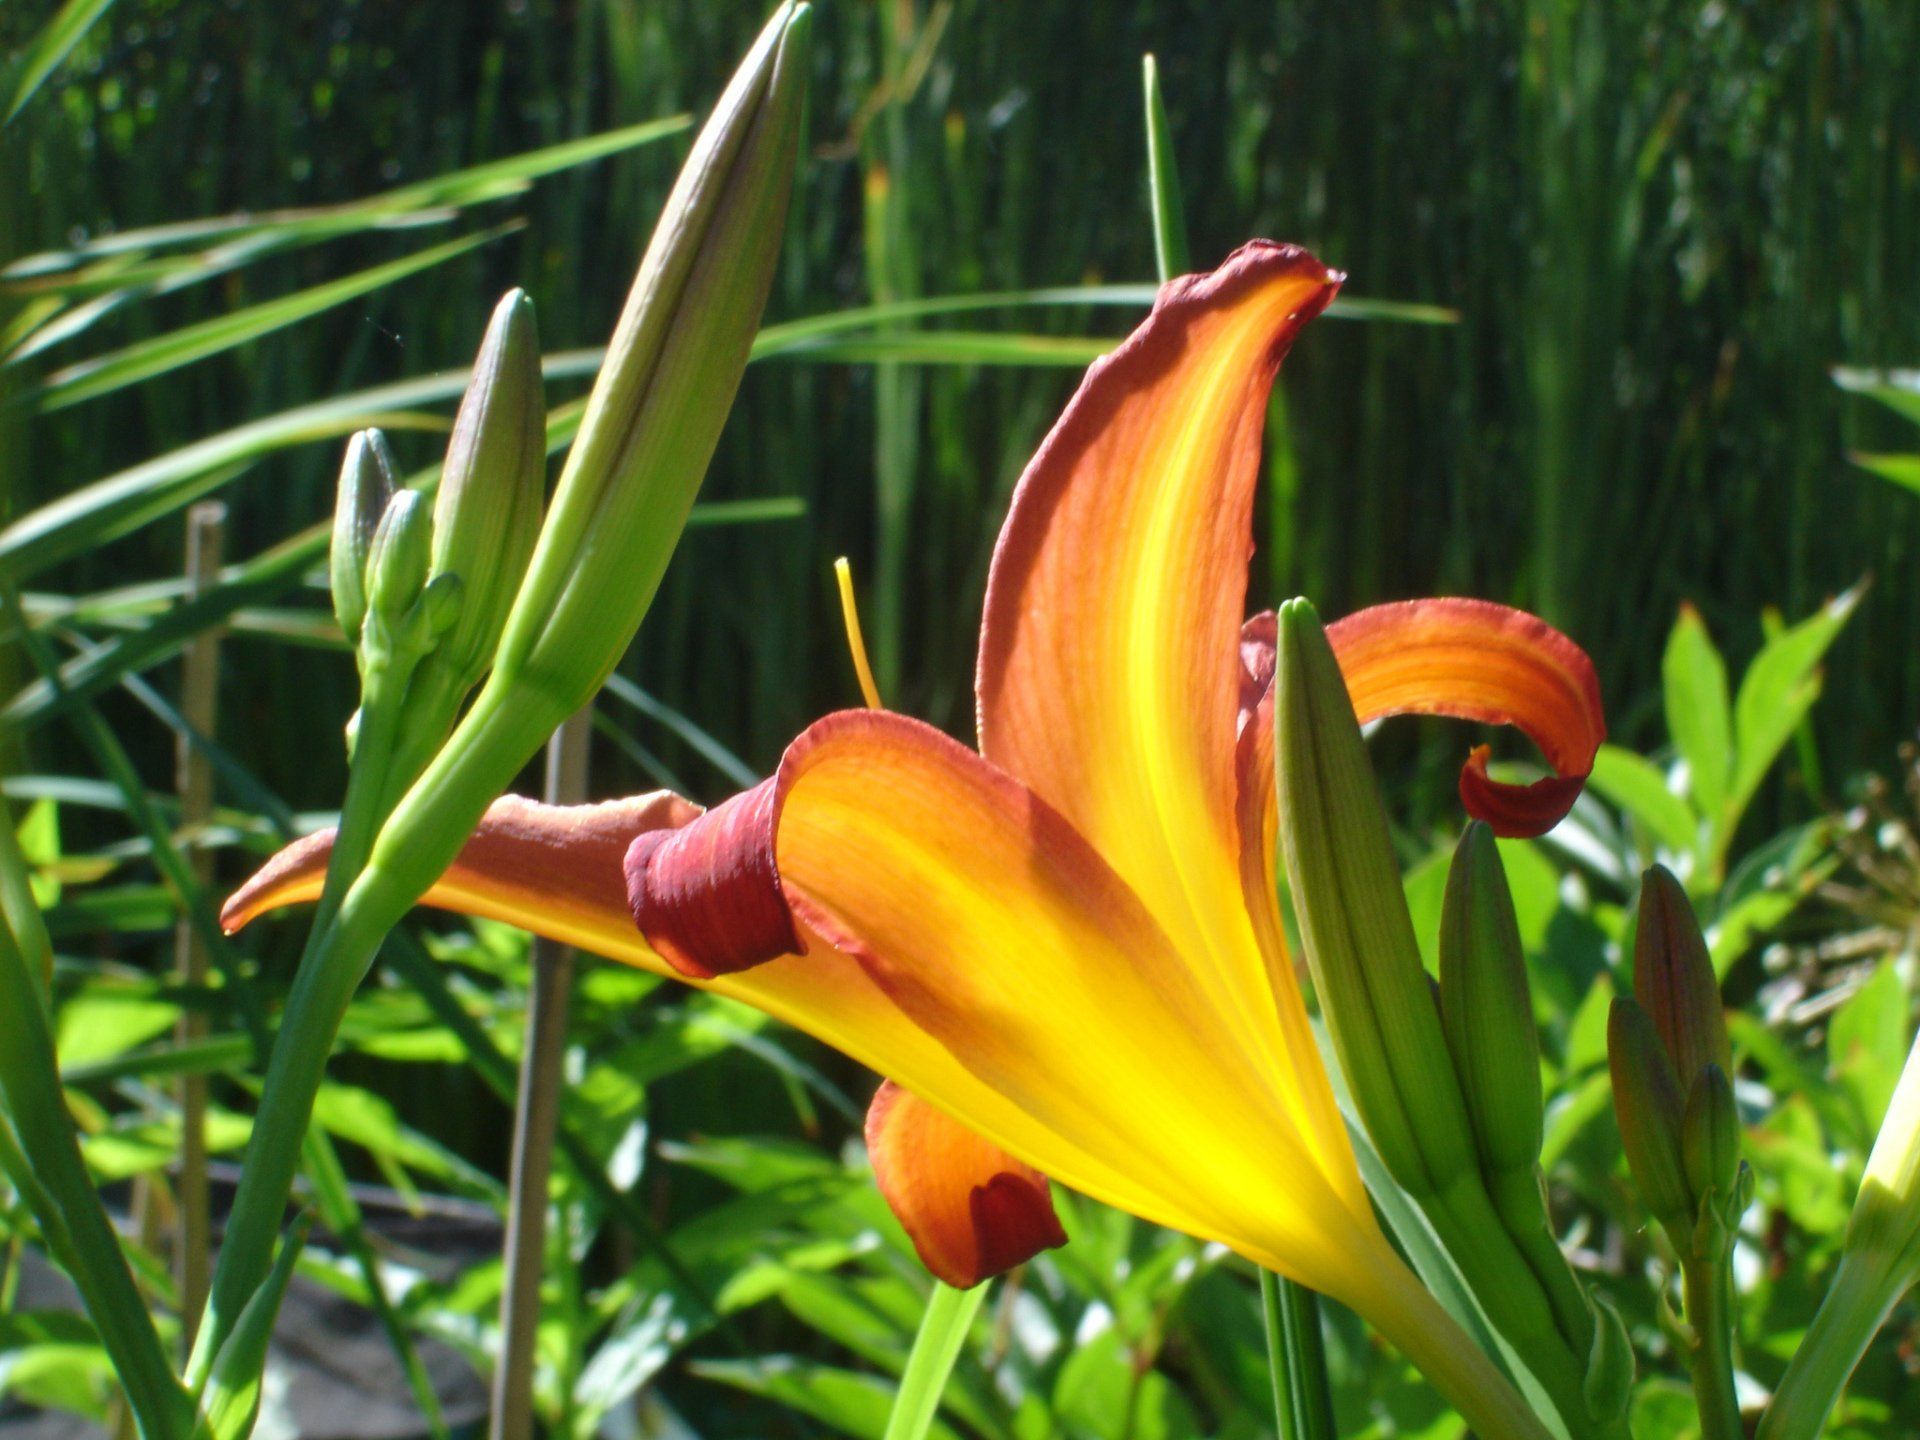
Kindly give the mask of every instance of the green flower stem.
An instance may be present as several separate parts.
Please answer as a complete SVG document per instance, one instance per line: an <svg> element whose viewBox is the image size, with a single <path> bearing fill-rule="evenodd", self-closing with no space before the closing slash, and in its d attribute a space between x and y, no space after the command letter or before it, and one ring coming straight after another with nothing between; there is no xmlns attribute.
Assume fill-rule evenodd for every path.
<svg viewBox="0 0 1920 1440"><path fill-rule="evenodd" d="M197 1392L207 1381L216 1355L268 1273L314 1105L341 1021L382 940L417 897L397 887L376 869L368 869L351 885L330 924L315 932L295 978L269 1062L248 1153L213 1276L208 1304L187 1369L187 1383Z"/></svg>
<svg viewBox="0 0 1920 1440"><path fill-rule="evenodd" d="M1279 1440L1337 1440L1317 1294L1308 1288L1263 1269L1259 1275Z"/></svg>
<svg viewBox="0 0 1920 1440"><path fill-rule="evenodd" d="M1865 1351L1912 1280L1911 1272L1885 1254L1862 1250L1844 1254L1833 1281L1759 1424L1758 1440L1815 1440Z"/></svg>
<svg viewBox="0 0 1920 1440"><path fill-rule="evenodd" d="M972 1323L991 1285L985 1282L964 1290L936 1282L907 1362L882 1440L922 1440L933 1424L948 1381Z"/></svg>
<svg viewBox="0 0 1920 1440"><path fill-rule="evenodd" d="M1684 1260L1682 1265L1685 1317L1693 1333L1690 1367L1703 1440L1745 1440L1733 1377L1731 1285L1730 1269L1723 1257L1720 1261Z"/></svg>
<svg viewBox="0 0 1920 1440"><path fill-rule="evenodd" d="M59 1083L55 1050L40 996L10 927L0 924L0 1092L12 1134L4 1156L24 1199L28 1200L52 1252L79 1289L145 1440L189 1440L195 1425L194 1402L178 1381L87 1170Z"/></svg>
<svg viewBox="0 0 1920 1440"><path fill-rule="evenodd" d="M1402 1283L1392 1285L1384 1274L1377 1295L1348 1297L1348 1302L1364 1313L1379 1332L1397 1347L1457 1410L1480 1440L1548 1440L1549 1431L1528 1407L1516 1389L1430 1293L1402 1271Z"/></svg>

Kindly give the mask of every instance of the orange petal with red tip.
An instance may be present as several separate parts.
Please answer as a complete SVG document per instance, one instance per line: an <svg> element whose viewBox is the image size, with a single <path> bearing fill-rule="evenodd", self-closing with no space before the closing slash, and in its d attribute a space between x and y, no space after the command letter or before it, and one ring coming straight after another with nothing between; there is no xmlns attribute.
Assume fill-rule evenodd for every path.
<svg viewBox="0 0 1920 1440"><path fill-rule="evenodd" d="M1598 680L1588 655L1566 635L1527 612L1477 599L1452 597L1385 604L1359 611L1326 627L1360 723L1403 714L1435 715L1517 727L1533 741L1557 774L1524 786L1495 781L1487 774L1488 747L1474 747L1461 771L1460 792L1466 811L1506 837L1538 837L1560 821L1578 798L1606 732ZM1274 622L1270 611L1249 619L1242 635L1240 760L1243 832L1272 834L1271 703Z"/></svg>
<svg viewBox="0 0 1920 1440"><path fill-rule="evenodd" d="M866 1139L878 1186L930 1273L949 1285L967 1289L1066 1241L1045 1176L889 1080L877 1092L866 1116Z"/></svg>
<svg viewBox="0 0 1920 1440"><path fill-rule="evenodd" d="M1536 745L1557 774L1526 786L1496 782L1487 773L1488 747L1476 747L1463 768L1459 787L1465 809L1504 836L1543 835L1563 818L1583 788L1606 732L1598 680L1590 658L1569 637L1531 614L1482 600L1444 597L1370 607L1329 625L1327 632L1361 722L1401 714L1440 715L1518 728Z"/></svg>
<svg viewBox="0 0 1920 1440"><path fill-rule="evenodd" d="M667 969L633 930L625 899L620 863L637 834L687 825L703 812L672 792L662 791L600 804L556 808L510 794L493 803L474 835L422 903L521 925L569 944L661 972ZM283 849L229 898L221 912L222 928L232 934L266 911L318 899L335 837L329 828L302 838Z"/></svg>

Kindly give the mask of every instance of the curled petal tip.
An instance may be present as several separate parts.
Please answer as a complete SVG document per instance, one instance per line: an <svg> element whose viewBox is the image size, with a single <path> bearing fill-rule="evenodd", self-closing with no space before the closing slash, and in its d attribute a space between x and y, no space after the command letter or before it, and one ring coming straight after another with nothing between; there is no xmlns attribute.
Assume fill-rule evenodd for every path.
<svg viewBox="0 0 1920 1440"><path fill-rule="evenodd" d="M866 1136L878 1186L930 1272L949 1285L967 1289L1066 1242L1045 1176L889 1080L881 1085L867 1114Z"/></svg>
<svg viewBox="0 0 1920 1440"><path fill-rule="evenodd" d="M775 833L785 789L778 775L726 801L684 829L641 834L630 843L624 862L628 903L636 925L652 947L680 974L699 981L744 970L779 956L803 951L776 862Z"/></svg>

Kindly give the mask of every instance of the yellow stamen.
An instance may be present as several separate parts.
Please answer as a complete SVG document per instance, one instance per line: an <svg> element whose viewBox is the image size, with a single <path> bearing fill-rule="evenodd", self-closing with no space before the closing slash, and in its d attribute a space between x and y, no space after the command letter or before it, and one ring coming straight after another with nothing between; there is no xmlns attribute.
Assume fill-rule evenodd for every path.
<svg viewBox="0 0 1920 1440"><path fill-rule="evenodd" d="M882 703L869 662L856 604L849 561L844 556L836 559L834 566L848 644L866 706L871 709L882 709Z"/></svg>

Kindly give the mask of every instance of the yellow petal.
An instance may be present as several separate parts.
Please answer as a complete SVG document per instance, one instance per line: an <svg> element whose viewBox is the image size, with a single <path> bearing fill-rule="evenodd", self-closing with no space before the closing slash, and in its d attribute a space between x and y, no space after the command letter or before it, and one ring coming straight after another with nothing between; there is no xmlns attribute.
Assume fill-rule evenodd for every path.
<svg viewBox="0 0 1920 1440"><path fill-rule="evenodd" d="M1280 361L1299 329L1329 303L1341 278L1299 248L1255 241L1209 275L1184 277L1164 287L1152 314L1118 350L1094 366L1020 482L991 567L977 678L981 751L1065 815L1136 892L1185 955L1233 1040L1302 1111L1322 1115L1332 1108L1311 1046L1300 1064L1306 1023L1281 953L1246 914L1236 797L1235 734L1252 503L1268 394Z"/></svg>

